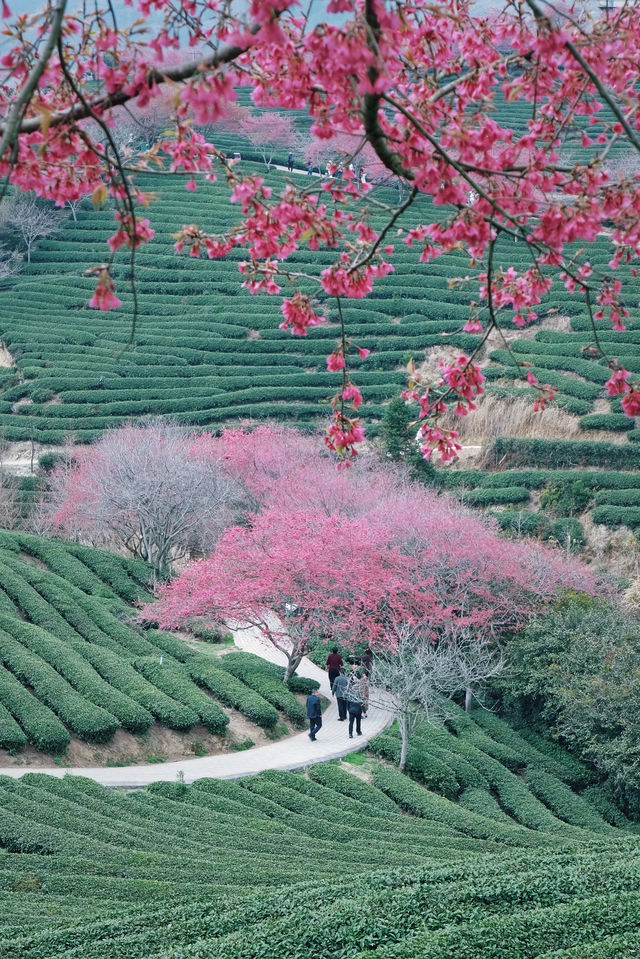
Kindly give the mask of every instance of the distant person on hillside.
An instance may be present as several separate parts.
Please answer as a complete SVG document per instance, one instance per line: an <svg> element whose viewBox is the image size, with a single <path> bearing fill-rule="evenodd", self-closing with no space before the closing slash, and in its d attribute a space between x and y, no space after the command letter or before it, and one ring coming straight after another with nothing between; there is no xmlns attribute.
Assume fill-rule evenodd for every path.
<svg viewBox="0 0 640 959"><path fill-rule="evenodd" d="M322 726L322 718L321 703L319 698L315 693L311 693L307 698L306 705L307 716L309 720L310 728L309 737L312 741L316 741L316 734Z"/></svg>
<svg viewBox="0 0 640 959"><path fill-rule="evenodd" d="M343 176L343 168L340 164L337 169L335 176L336 179L341 179Z"/></svg>
<svg viewBox="0 0 640 959"><path fill-rule="evenodd" d="M313 166L311 162L308 163L307 171L307 175L311 176L313 172Z"/></svg>
<svg viewBox="0 0 640 959"><path fill-rule="evenodd" d="M334 646L330 654L328 655L325 666L328 672L329 685L331 686L336 678L340 673L340 671L344 664L342 657L338 652L338 648Z"/></svg>
<svg viewBox="0 0 640 959"><path fill-rule="evenodd" d="M288 171L291 172L293 171L294 161L294 156L292 152L289 152L288 157L287 166L288 164Z"/></svg>
<svg viewBox="0 0 640 959"><path fill-rule="evenodd" d="M339 717L338 721L345 721L347 717L347 697L348 679L343 669L341 669L338 676L334 680L332 686L332 694L336 697L338 709Z"/></svg>

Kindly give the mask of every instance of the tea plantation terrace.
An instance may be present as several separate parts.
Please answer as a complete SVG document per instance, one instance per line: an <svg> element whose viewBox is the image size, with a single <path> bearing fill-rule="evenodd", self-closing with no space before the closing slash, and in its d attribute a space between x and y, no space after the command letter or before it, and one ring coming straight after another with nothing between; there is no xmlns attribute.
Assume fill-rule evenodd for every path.
<svg viewBox="0 0 640 959"><path fill-rule="evenodd" d="M192 646L170 633L150 629L143 633L128 624L134 611L126 604L150 597L145 588L151 571L144 563L127 560L97 550L20 533L0 533L0 748L15 756L28 744L46 753L63 754L73 735L89 743L108 743L118 729L140 734L156 723L180 732L202 726L223 740L230 720L225 707L235 708L257 727L272 730L284 721L297 729L306 726L306 709L294 693L307 694L319 684L315 681L294 676L287 687L282 684L283 669L253 655L233 652L221 657L209 654L206 645Z"/></svg>
<svg viewBox="0 0 640 959"><path fill-rule="evenodd" d="M105 240L113 231L112 211L80 210L77 222L67 220L59 237L44 240L11 290L0 294L3 305L0 335L17 362L17 370L6 369L0 377L0 426L9 440L33 439L60 444L70 433L79 441L89 441L106 428L143 414L169 415L195 425L209 426L248 417L285 419L302 424L326 420L337 376L327 372L325 358L335 344L338 328L330 323L314 329L303 339L277 329L281 318L278 298L249 294L241 288L237 265L244 255L240 250L221 262L176 255L171 234L183 223L191 220L215 232L231 226L236 213L222 184L202 184L196 193L185 193L183 181L145 175L140 185L159 194L152 213L157 237L138 251L137 281L140 311L134 347L125 349L131 330L132 297L128 289L126 256L117 257L114 272L124 307L107 315L87 309L94 283L81 272L104 258ZM464 284L451 287L451 279L468 273L468 258L455 251L428 265L418 263L419 253L399 242L394 257L395 272L378 282L366 303L350 301L344 305L352 339L373 352L364 362L356 361L356 375L365 400L363 412L374 429L386 402L406 384L404 368L410 356L418 358L431 346L472 351L479 337L460 332L469 315L470 288ZM604 382L585 384L565 374L549 374L547 380L560 376L558 402L574 413L588 414ZM292 269L331 263L330 254L301 250L290 258ZM576 300L561 288L542 308L576 310ZM499 255L516 265L527 258L525 245L505 244ZM425 197L422 212L427 223L440 213ZM266 181L277 190L283 183L283 174L272 170ZM257 165L246 163L246 172L265 173ZM502 378L505 372L496 366L495 375Z"/></svg>
<svg viewBox="0 0 640 959"><path fill-rule="evenodd" d="M495 717L468 716L453 707L445 728L420 730L411 748L410 777L373 757L357 767L335 763L313 766L304 775L269 771L235 782L202 779L188 787L177 781L126 794L108 790L85 778L56 779L32 772L17 782L0 776L0 953L4 959L196 959L293 959L302 955L366 959L463 956L467 959L504 959L507 942L509 958L579 959L633 955L640 944L640 848L635 830L591 781L588 770L553 744L525 739ZM393 730L372 744L378 756L390 755L399 743Z"/></svg>

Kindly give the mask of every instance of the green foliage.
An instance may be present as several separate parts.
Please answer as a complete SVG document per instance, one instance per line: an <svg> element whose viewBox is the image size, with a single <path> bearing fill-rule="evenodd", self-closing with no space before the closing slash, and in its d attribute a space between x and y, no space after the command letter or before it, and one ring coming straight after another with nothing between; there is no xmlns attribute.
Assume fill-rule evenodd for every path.
<svg viewBox="0 0 640 959"><path fill-rule="evenodd" d="M460 791L460 786L451 768L435 756L411 742L407 751L406 770L412 777L422 782L431 789L451 799L455 798ZM382 733L369 741L368 747L373 753L397 765L399 761L401 744L399 737L388 733Z"/></svg>
<svg viewBox="0 0 640 959"><path fill-rule="evenodd" d="M166 660L161 663L159 658L135 659L134 665L138 671L157 687L183 706L184 710L176 710L171 717L170 726L179 729L188 729L200 721L205 725L210 732L219 735L224 735L230 719L219 706L208 696L194 685L186 671L181 667Z"/></svg>
<svg viewBox="0 0 640 959"><path fill-rule="evenodd" d="M605 506L597 506L592 512L592 519L594 523L601 524L605 526L612 527L623 525L634 529L640 525L640 507L636 507L612 506L609 505Z"/></svg>
<svg viewBox="0 0 640 959"><path fill-rule="evenodd" d="M471 506L476 506L501 505L525 502L529 500L530 495L529 490L523 487L515 486L509 486L502 488L482 488L469 491L464 494L464 502Z"/></svg>
<svg viewBox="0 0 640 959"><path fill-rule="evenodd" d="M494 441L493 452L498 460L504 460L507 466L533 466L551 468L589 466L598 466L606 468L637 469L640 465L640 451L634 447L610 443L597 443L582 441L569 441L499 437Z"/></svg>
<svg viewBox="0 0 640 959"><path fill-rule="evenodd" d="M572 516L576 513L580 513L588 508L593 498L592 490L588 488L582 479L577 479L561 484L549 486L542 491L540 501L542 508L550 511L557 515L566 516Z"/></svg>
<svg viewBox="0 0 640 959"><path fill-rule="evenodd" d="M257 657L251 656L248 660L246 654L238 653L230 653L218 659L220 667L228 671L262 696L268 702L280 710L299 728L305 727L307 723L306 710L290 690L282 683L282 678L269 675L261 666L261 660Z"/></svg>
<svg viewBox="0 0 640 959"><path fill-rule="evenodd" d="M510 668L507 676L495 682L508 715L515 716L534 725L542 721L572 749L595 766L603 776L608 776L616 795L634 815L640 810L640 766L637 755L638 721L640 698L640 671L638 667L637 626L604 604L592 601L587 604L568 602L536 621L512 638L509 645Z"/></svg>
<svg viewBox="0 0 640 959"><path fill-rule="evenodd" d="M436 471L431 461L425 460L419 449L416 439L417 428L414 422L417 414L414 406L408 405L402 397L396 396L385 407L381 422L379 435L384 449L388 458L395 462L404 462L410 466L411 473L414 478L426 484L432 484L436 479Z"/></svg>
<svg viewBox="0 0 640 959"><path fill-rule="evenodd" d="M279 720L278 712L266 699L230 673L212 662L210 657L203 655L198 655L189 661L188 667L191 677L211 691L216 698L226 705L237 709L253 722L260 726L267 728L273 727Z"/></svg>

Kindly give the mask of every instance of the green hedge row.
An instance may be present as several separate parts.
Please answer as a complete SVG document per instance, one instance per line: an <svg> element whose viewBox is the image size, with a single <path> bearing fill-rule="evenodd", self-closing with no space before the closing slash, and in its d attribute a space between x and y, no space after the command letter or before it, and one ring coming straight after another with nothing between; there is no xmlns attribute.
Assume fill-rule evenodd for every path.
<svg viewBox="0 0 640 959"><path fill-rule="evenodd" d="M104 681L97 671L77 652L40 628L0 614L0 628L37 656L54 668L82 696L97 706L107 709L118 720L122 727L132 732L139 732L148 728L153 722L153 716L139 704Z"/></svg>
<svg viewBox="0 0 640 959"><path fill-rule="evenodd" d="M374 808L389 812L398 812L398 808L394 802L382 792L343 768L333 763L316 764L309 768L309 775L314 781L334 790L343 796L348 796L361 802L370 808Z"/></svg>
<svg viewBox="0 0 640 959"><path fill-rule="evenodd" d="M491 839L511 845L530 845L538 843L543 847L545 843L543 836L538 839L531 832L515 823L511 826L500 823L468 810L445 798L428 791L395 769L377 764L372 771L373 783L407 812L425 819L443 823L466 834L483 839Z"/></svg>
<svg viewBox="0 0 640 959"><path fill-rule="evenodd" d="M9 751L9 753L14 753L24 748L27 742L27 737L6 707L0 704L0 748ZM0 688L3 683L0 676Z"/></svg>
<svg viewBox="0 0 640 959"><path fill-rule="evenodd" d="M579 419L579 426L584 430L606 430L620 432L628 431L631 420L624 414L609 413L611 414L600 413L584 416Z"/></svg>
<svg viewBox="0 0 640 959"><path fill-rule="evenodd" d="M532 766L527 766L526 780L529 787L536 796L559 818L569 823L594 832L607 834L614 833L613 829L592 806L553 776Z"/></svg>
<svg viewBox="0 0 640 959"><path fill-rule="evenodd" d="M145 678L185 707L185 711L178 724L174 721L174 728L189 728L201 721L211 733L223 736L230 719L215 702L197 687L184 669L167 661L160 663L159 659L144 658L135 660L133 665Z"/></svg>
<svg viewBox="0 0 640 959"><path fill-rule="evenodd" d="M221 668L229 672L259 694L268 702L286 714L291 721L299 728L303 728L307 723L306 709L283 683L281 679L269 675L260 668L260 661L258 657L253 657L254 662L247 661L243 654L230 653L220 657L218 662Z"/></svg>
<svg viewBox="0 0 640 959"><path fill-rule="evenodd" d="M635 469L640 467L640 451L634 447L609 443L597 443L582 441L570 441L500 437L493 443L493 452L498 460L504 460L508 466L534 466L538 468L551 468L579 466L597 466L622 469Z"/></svg>
<svg viewBox="0 0 640 959"><path fill-rule="evenodd" d="M507 486L503 487L488 487L464 492L464 502L472 506L477 506L502 505L525 502L529 500L530 496L530 491L524 487L518 486Z"/></svg>
<svg viewBox="0 0 640 959"><path fill-rule="evenodd" d="M83 739L94 742L105 742L111 738L120 725L115 716L102 707L96 705L77 692L61 675L46 662L14 640L10 635L0 628L0 660L22 682L30 687L38 698L42 702L58 715L61 720Z"/></svg>
<svg viewBox="0 0 640 959"><path fill-rule="evenodd" d="M216 698L229 707L236 708L257 725L267 728L274 726L279 721L279 715L276 709L254 690L250 688L230 673L212 662L212 658L204 654L196 656L187 663L191 677L211 691Z"/></svg>
<svg viewBox="0 0 640 959"><path fill-rule="evenodd" d="M29 742L39 749L54 753L64 752L70 741L70 734L52 710L35 698L8 670L0 665L0 702L21 726Z"/></svg>
<svg viewBox="0 0 640 959"><path fill-rule="evenodd" d="M603 505L594 508L591 515L594 523L601 524L609 527L613 527L622 525L634 528L640 526L640 507L628 507Z"/></svg>
<svg viewBox="0 0 640 959"><path fill-rule="evenodd" d="M419 748L411 743L407 752L406 771L414 778L423 783L431 789L452 800L459 794L461 788L451 768L434 755ZM383 733L370 739L367 747L373 754L397 765L400 759L401 744L399 738L389 733Z"/></svg>

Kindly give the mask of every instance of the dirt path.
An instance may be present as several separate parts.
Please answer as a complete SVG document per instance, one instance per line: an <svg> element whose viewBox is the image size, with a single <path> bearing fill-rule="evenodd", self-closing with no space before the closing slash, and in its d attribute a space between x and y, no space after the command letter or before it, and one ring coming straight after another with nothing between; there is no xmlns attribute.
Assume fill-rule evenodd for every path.
<svg viewBox="0 0 640 959"><path fill-rule="evenodd" d="M323 715L323 726L318 735L317 741L312 743L305 732L282 741L241 752L149 765L108 768L94 767L38 767L36 771L60 778L66 775L84 776L109 787L140 788L157 781L174 781L180 776L188 784L204 777L232 779L255 774L266 769L293 770L344 756L351 752L364 748L368 740L388 727L393 719L391 713L383 709L370 706L367 718L363 720L363 737L348 738L348 723L338 723L336 700L332 700ZM233 630L236 645L239 649L256 654L272 662L284 665L285 657L271 646L262 641L258 629ZM326 673L305 658L298 669L299 675L319 680L321 694L330 699L330 691ZM34 769L24 767L1 769L2 775L18 779Z"/></svg>

